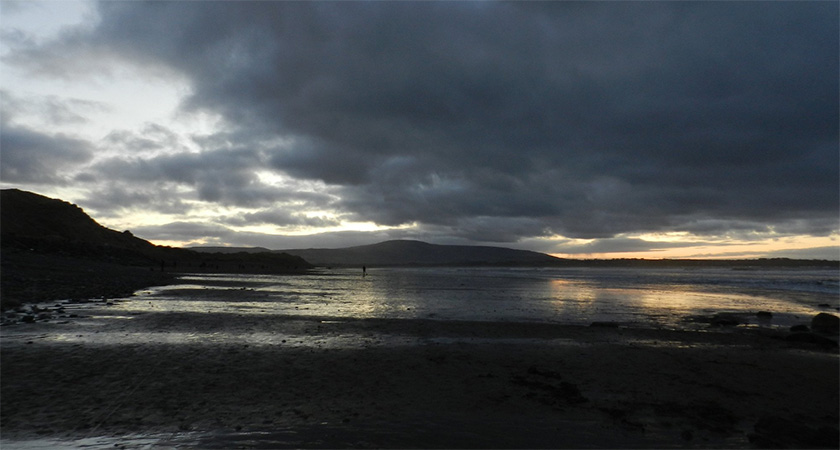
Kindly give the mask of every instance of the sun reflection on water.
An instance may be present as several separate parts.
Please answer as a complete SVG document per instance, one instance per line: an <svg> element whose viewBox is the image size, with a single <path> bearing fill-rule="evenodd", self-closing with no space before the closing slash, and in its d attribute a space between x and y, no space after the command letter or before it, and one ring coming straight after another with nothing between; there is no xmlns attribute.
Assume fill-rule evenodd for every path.
<svg viewBox="0 0 840 450"><path fill-rule="evenodd" d="M681 278L699 276L685 271L665 272L654 277L648 273L625 271L560 271L529 269L421 269L368 269L368 277L349 269L325 270L306 276L236 275L191 275L183 277L180 284L148 290L117 306L125 314L149 312L219 313L245 315L308 316L360 318L383 318L500 321L529 321L571 324L587 324L594 321L614 321L625 325L682 327L687 317L720 312L736 312L751 317L747 324L758 324L755 314L760 311L771 311L773 315L771 326L787 326L817 313L816 303L825 299L808 293L811 304L791 300L795 297L760 295L721 285L721 279L743 283L743 273L709 272L717 278L703 283L680 282Z"/></svg>

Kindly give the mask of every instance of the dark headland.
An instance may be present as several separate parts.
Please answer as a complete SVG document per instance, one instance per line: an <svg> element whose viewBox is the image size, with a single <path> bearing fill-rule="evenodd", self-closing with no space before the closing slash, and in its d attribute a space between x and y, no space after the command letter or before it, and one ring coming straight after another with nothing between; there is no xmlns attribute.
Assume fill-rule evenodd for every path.
<svg viewBox="0 0 840 450"><path fill-rule="evenodd" d="M5 308L27 302L75 298L82 299L130 295L134 291L146 287L170 283L179 272L223 272L290 273L306 271L312 266L300 257L274 252L213 254L199 253L186 249L158 246L135 236L128 230L120 232L101 226L76 205L63 201L16 189L0 190L0 295L0 305Z"/></svg>

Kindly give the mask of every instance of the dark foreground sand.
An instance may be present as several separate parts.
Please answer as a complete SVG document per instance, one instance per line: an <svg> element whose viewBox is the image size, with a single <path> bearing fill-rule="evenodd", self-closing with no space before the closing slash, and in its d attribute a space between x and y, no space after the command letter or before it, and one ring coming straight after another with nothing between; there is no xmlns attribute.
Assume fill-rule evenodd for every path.
<svg viewBox="0 0 840 450"><path fill-rule="evenodd" d="M176 277L175 273L161 272L159 268L144 266L133 266L94 260L72 255L45 254L4 247L0 253L0 292L0 309L9 309L17 307L23 302L44 301L65 298L91 298L128 296L137 290L149 286L170 284Z"/></svg>
<svg viewBox="0 0 840 450"><path fill-rule="evenodd" d="M838 448L838 353L806 344L788 343L766 330L697 332L503 323L479 323L418 320L360 320L242 315L145 313L122 319L105 319L116 308L89 304L82 317L2 326L0 414L3 450L37 442L99 443L112 448L276 448L280 447L527 448L735 447ZM248 336L270 336L260 341Z"/></svg>

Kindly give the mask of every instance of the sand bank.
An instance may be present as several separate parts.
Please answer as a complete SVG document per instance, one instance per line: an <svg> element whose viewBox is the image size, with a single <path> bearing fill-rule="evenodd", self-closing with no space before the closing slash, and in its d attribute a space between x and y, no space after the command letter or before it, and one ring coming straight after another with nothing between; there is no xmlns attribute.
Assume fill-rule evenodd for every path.
<svg viewBox="0 0 840 450"><path fill-rule="evenodd" d="M78 308L76 317L1 327L0 420L3 448L55 443L132 447L259 448L306 447L370 448L378 447L587 448L669 447L730 448L771 447L838 447L838 354L815 346L787 342L768 330L751 329L721 332L700 332L509 323L205 314L145 313L125 317L106 305L94 304Z"/></svg>

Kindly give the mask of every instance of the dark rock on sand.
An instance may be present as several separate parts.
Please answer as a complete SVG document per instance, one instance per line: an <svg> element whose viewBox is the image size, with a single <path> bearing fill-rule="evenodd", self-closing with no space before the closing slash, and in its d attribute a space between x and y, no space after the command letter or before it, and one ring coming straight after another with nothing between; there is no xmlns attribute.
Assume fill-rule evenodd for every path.
<svg viewBox="0 0 840 450"><path fill-rule="evenodd" d="M794 421L788 418L773 416L760 417L754 427L755 432L748 436L751 443L760 448L838 448L840 444L840 431L836 428L824 426L816 429L798 421Z"/></svg>
<svg viewBox="0 0 840 450"><path fill-rule="evenodd" d="M739 314L730 312L721 312L710 316L705 315L687 316L684 320L688 322L701 323L705 323L714 326L736 326L741 324L748 323L747 319L743 316Z"/></svg>
<svg viewBox="0 0 840 450"><path fill-rule="evenodd" d="M796 333L793 333L784 338L789 342L807 343L816 345L827 348L834 348L838 347L838 342L824 336L818 334L807 332L800 332Z"/></svg>
<svg viewBox="0 0 840 450"><path fill-rule="evenodd" d="M547 369L542 369L535 366L530 366L526 372L530 375L537 375L548 378L553 378L558 380L562 380L562 376L559 372Z"/></svg>
<svg viewBox="0 0 840 450"><path fill-rule="evenodd" d="M533 398L542 403L553 405L566 404L581 404L589 401L581 392L579 388L576 384L561 380L561 374L552 370L540 369L534 366L530 366L527 372L527 376L515 376L510 380L515 384L527 387L533 390L526 395L527 398ZM541 396L537 394L538 390L546 395Z"/></svg>
<svg viewBox="0 0 840 450"><path fill-rule="evenodd" d="M758 318L762 319L769 319L773 317L773 315L771 312L767 311L760 311L756 314Z"/></svg>
<svg viewBox="0 0 840 450"><path fill-rule="evenodd" d="M616 328L618 328L620 324L618 322L608 321L596 321L592 323L588 326L593 327Z"/></svg>
<svg viewBox="0 0 840 450"><path fill-rule="evenodd" d="M795 325L790 328L791 333L806 333L810 332L809 326L805 325Z"/></svg>
<svg viewBox="0 0 840 450"><path fill-rule="evenodd" d="M559 389L555 390L555 396L559 399L561 399L571 404L576 404L588 402L588 399L582 394L577 385L564 381L560 383Z"/></svg>
<svg viewBox="0 0 840 450"><path fill-rule="evenodd" d="M812 319L811 326L814 332L828 334L835 334L840 333L840 317L826 313L819 313Z"/></svg>
<svg viewBox="0 0 840 450"><path fill-rule="evenodd" d="M713 316L710 321L710 325L721 326L736 326L747 322L744 317L738 314L732 313L718 313Z"/></svg>

